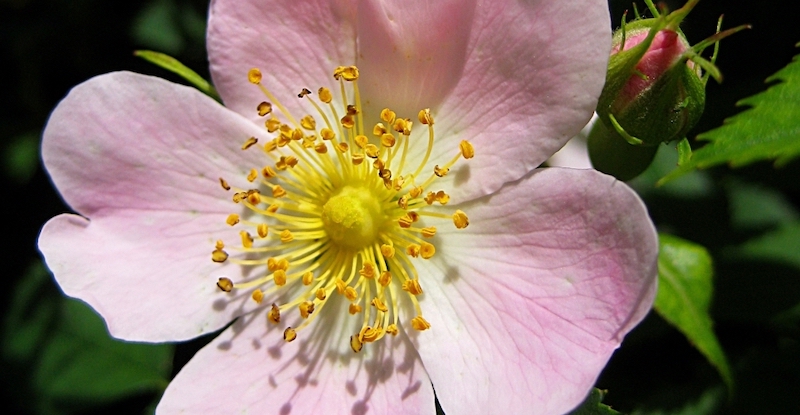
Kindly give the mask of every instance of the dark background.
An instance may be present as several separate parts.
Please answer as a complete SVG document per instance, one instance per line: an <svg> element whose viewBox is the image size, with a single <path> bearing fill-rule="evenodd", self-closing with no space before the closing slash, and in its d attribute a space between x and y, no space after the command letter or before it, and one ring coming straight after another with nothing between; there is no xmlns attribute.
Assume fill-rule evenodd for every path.
<svg viewBox="0 0 800 415"><path fill-rule="evenodd" d="M157 365L163 381L126 388L98 399L77 393L55 392L41 379L60 376L57 370L41 375L41 356L48 356L52 335L72 314L42 267L35 243L41 225L50 217L69 210L52 187L39 161L38 149L41 132L51 110L72 87L96 75L116 70L131 70L181 82L178 78L131 55L135 49L153 49L170 54L208 79L204 40L207 0L156 0L137 2L116 2L97 0L0 0L0 98L0 150L3 203L8 209L2 222L4 268L0 307L3 311L2 404L13 413L138 414L151 409L167 381L208 339L178 345L173 362L171 348L159 349L165 360ZM715 294L712 312L720 342L727 353L737 382L736 393L728 395L717 373L678 331L653 313L626 340L598 381L598 387L609 390L605 401L624 413L661 414L800 414L800 311L786 312L800 304L800 283L797 262L741 257L737 248L783 225L797 223L800 204L800 163L795 161L779 170L765 162L734 170L724 167L712 169L670 188L652 189L652 179L635 182L660 230L707 246L715 261ZM725 13L725 28L750 22L753 28L723 41L717 63L726 78L721 85L709 81L705 115L689 137L720 125L724 119L741 110L734 103L765 88L764 79L789 63L798 50L794 46L800 39L800 26L793 2L765 2L702 0L682 26L691 44L713 34L718 16ZM738 207L752 198L773 200L779 212L754 220ZM28 346L8 346L22 336L33 336L19 331L41 315L47 316ZM612 0L610 6L615 28L630 2ZM683 2L668 1L672 9Z"/></svg>

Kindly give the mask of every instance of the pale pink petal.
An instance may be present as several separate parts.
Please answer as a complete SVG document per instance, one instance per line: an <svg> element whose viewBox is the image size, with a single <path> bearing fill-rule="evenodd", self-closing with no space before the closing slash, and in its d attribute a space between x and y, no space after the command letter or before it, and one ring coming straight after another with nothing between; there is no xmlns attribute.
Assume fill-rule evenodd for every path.
<svg viewBox="0 0 800 415"><path fill-rule="evenodd" d="M490 413L563 414L577 405L587 394L612 353L629 330L643 318L651 306L656 286L657 237L642 201L625 184L595 171L551 168L539 170L519 182L507 185L494 195L460 206L470 217L470 226L463 231L441 227L435 258L421 264L425 292L420 301L425 317L433 327L419 335L419 351L445 413Z"/></svg>
<svg viewBox="0 0 800 415"><path fill-rule="evenodd" d="M40 232L39 247L65 294L85 300L105 318L112 335L125 339L155 341L187 339L220 328L244 310L226 304L225 298L214 285L220 274L241 275L241 269L232 265L221 266L210 261L215 239L232 234L224 219L237 208L220 184L219 176L227 178L231 186L246 188L246 166L257 165L263 154L257 147L243 153L239 145L258 131L256 126L193 89L155 78L124 72L99 76L74 88L52 113L44 133L42 151L45 167L63 198L80 215L64 214L51 219ZM230 246L238 241L225 239Z"/></svg>
<svg viewBox="0 0 800 415"><path fill-rule="evenodd" d="M303 87L316 92L320 86L335 86L332 74L336 66L355 64L355 3L350 0L301 0L297 1L215 0L211 3L207 37L207 45L212 79L227 107L257 121L256 105L266 99L258 88L248 82L247 73L253 67L261 68L263 75L263 82L298 119L308 110L301 108L296 96Z"/></svg>
<svg viewBox="0 0 800 415"><path fill-rule="evenodd" d="M247 413L268 415L311 414L435 414L433 389L414 346L404 332L364 346L358 355L349 348L349 336L359 328L348 323L361 323L347 313L345 305L334 296L317 322L299 332L295 342L285 343L282 337L283 327L269 326L262 312L242 317L230 328L194 356L169 385L156 411L160 415L183 413L190 414L234 414Z"/></svg>
<svg viewBox="0 0 800 415"><path fill-rule="evenodd" d="M308 111L294 98L303 86L315 91L320 86L331 86L331 70L338 65L362 65L360 81L368 121L384 106L401 110L398 115L416 120L417 110L430 106L436 121L437 144L426 172L452 158L461 139L472 140L476 148L476 159L456 167L446 180L458 186L451 191L455 200L465 200L492 192L508 181L515 180L546 160L588 121L603 84L611 40L606 2L598 0L575 2L492 0L424 2L362 0L333 2L299 0L288 3L276 2L216 0L212 5L208 39L212 75L227 105L255 120L255 106L265 97L245 79L248 68L261 67L266 77L264 82L297 118ZM425 128L418 125L409 160L420 160L427 143Z"/></svg>
<svg viewBox="0 0 800 415"><path fill-rule="evenodd" d="M594 124L599 119L596 113L583 129L575 136L571 139L557 152L550 157L547 161L547 165L551 167L564 167L582 169L590 169L592 166L588 151L587 142L588 136Z"/></svg>

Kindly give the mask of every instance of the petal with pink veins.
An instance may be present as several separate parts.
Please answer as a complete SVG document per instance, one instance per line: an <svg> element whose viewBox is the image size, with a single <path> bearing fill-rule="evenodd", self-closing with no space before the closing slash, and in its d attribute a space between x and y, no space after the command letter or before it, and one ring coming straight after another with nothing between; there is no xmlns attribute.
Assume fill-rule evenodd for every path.
<svg viewBox="0 0 800 415"><path fill-rule="evenodd" d="M152 77L122 72L99 76L73 89L52 113L43 136L42 153L49 175L69 206L79 215L63 214L50 220L40 232L39 247L65 294L85 300L104 317L112 335L129 340L152 341L185 340L220 328L249 307L230 303L216 287L212 275L241 275L243 270L234 265L221 266L210 261L217 238L232 234L224 219L237 208L218 180L224 176L232 187L248 188L244 166L257 165L263 154L258 148L240 152L240 144L260 132L256 126L195 90ZM232 238L226 245L241 243Z"/></svg>
<svg viewBox="0 0 800 415"><path fill-rule="evenodd" d="M656 286L657 240L655 230L640 199L623 183L593 170L541 169L491 195L460 206L471 217L468 229L441 229L437 235L442 240L434 260L421 263L421 275L441 277L424 283L421 304L431 328L421 333L419 351L445 413L505 414L510 413L554 414L567 412L582 401L625 334L645 316L651 306Z"/></svg>
<svg viewBox="0 0 800 415"><path fill-rule="evenodd" d="M338 65L361 65L362 102L367 110L366 120L376 120L375 113L385 106L402 110L397 115L415 120L417 110L430 107L436 121L436 143L427 171L432 171L434 164L451 158L463 138L473 142L477 156L470 164L456 167L446 180L457 186L451 191L454 201L463 201L495 191L506 182L516 180L546 160L587 123L603 86L610 43L607 3L599 0L571 2L499 0L408 2L366 0L329 2L299 0L288 3L272 2L268 8L260 1L216 0L212 5L208 39L212 76L227 106L255 120L255 105L264 98L259 90L243 81L249 68L258 66L264 74L264 83L297 118L307 112L293 97L304 87L314 91L321 86L335 86L330 73ZM423 131L413 137L410 159L421 159L426 147L424 127L416 128Z"/></svg>
<svg viewBox="0 0 800 415"><path fill-rule="evenodd" d="M358 321L343 311L345 305L338 301L327 306L337 310L320 316L313 326L298 332L298 338L290 343L284 342L279 327L267 324L262 312L240 318L232 326L194 356L169 385L156 411L160 415L183 413L198 414L219 414L248 413L282 415L323 413L374 414L435 414L433 389L410 338L403 332L364 346L357 355L349 347L348 335L358 328L351 323ZM349 331L345 326L354 326Z"/></svg>

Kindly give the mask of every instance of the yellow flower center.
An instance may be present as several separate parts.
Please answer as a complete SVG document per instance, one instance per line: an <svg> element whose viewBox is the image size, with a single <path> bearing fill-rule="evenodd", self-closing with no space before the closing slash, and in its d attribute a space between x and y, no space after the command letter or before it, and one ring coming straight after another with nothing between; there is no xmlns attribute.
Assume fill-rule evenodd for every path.
<svg viewBox="0 0 800 415"><path fill-rule="evenodd" d="M241 247L228 247L219 239L211 255L212 262L230 262L263 269L260 275L235 282L228 278L218 278L217 287L228 293L246 293L259 305L267 298L292 298L269 306L267 321L277 324L286 313L296 310L302 323L284 330L284 340L291 341L319 314L333 294L345 297L350 315L363 314L361 329L350 337L350 347L358 353L365 344L398 332L400 297L406 295L417 314L406 323L416 330L426 330L431 326L423 317L418 297L424 293L414 261L431 259L437 251L430 239L436 234L435 226L420 226L422 218L450 220L459 230L469 224L467 215L459 210L447 215L429 208L433 204L446 205L450 198L443 190L427 190L461 158L472 158L475 151L469 142L463 140L450 161L424 173L434 142L434 120L428 108L419 112L417 120L428 128L427 150L421 160L411 160L408 155L413 122L408 118L400 118L388 108L380 112L380 120L369 131L365 129L357 80L360 74L355 66L337 68L333 75L340 85L340 105L336 104L329 88L319 88L315 99L310 90L303 88L297 97L307 101L317 114L295 118L261 82L261 71L252 68L248 74L249 81L259 87L268 100L255 106L259 116L264 117L266 133L272 135L261 148L257 137L245 139L242 150L262 149L269 164L252 168L246 177L253 187L234 190L222 177L219 184L226 190L233 191L232 202L244 206L242 213L232 213L226 218L227 225L240 227ZM283 120L272 114L276 107Z"/></svg>

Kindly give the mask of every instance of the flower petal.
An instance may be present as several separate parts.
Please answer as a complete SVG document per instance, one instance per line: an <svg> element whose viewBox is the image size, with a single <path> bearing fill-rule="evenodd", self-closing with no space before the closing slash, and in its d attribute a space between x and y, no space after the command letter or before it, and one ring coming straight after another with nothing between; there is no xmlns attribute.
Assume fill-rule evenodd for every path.
<svg viewBox="0 0 800 415"><path fill-rule="evenodd" d="M442 275L441 279L424 284L425 294L421 304L432 327L419 336L419 350L445 413L505 414L510 413L558 414L567 412L582 401L623 336L645 316L651 306L656 286L657 237L641 199L626 185L594 170L543 169L503 188L496 194L459 207L470 215L470 225L465 231L440 229L436 261L422 262L421 275Z"/></svg>
<svg viewBox="0 0 800 415"><path fill-rule="evenodd" d="M326 305L325 323L318 321L298 333L298 337L293 343L285 343L277 326L265 327L266 320L262 314L240 318L233 326L195 355L170 384L157 409L157 414L194 413L230 414L235 413L280 414L344 413L357 414L435 414L433 389L411 341L403 332L364 346L359 355L350 350L348 336L352 331L342 329L349 317L339 304ZM343 314L327 308L335 308Z"/></svg>
<svg viewBox="0 0 800 415"><path fill-rule="evenodd" d="M169 83L161 79L123 72L98 76L74 88L52 113L43 136L42 153L46 169L67 203L81 216L66 214L54 218L43 227L38 245L64 293L90 303L106 320L111 334L124 339L154 341L181 340L219 329L244 310L225 306L225 299L216 287L214 272L238 275L242 272L237 266L211 263L211 255L217 236L231 233L224 218L236 208L217 177L223 174L234 188L252 186L244 178L247 173L240 166L257 165L262 152L255 148L243 153L238 144L259 131L256 126L193 89Z"/></svg>
<svg viewBox="0 0 800 415"><path fill-rule="evenodd" d="M254 86L247 81L247 72L254 67L261 68L264 77L263 82L297 118L306 112L295 97L303 87L315 91L322 86L333 86L333 71L337 66L355 64L355 3L350 0L299 0L295 1L215 0L211 3L207 37L207 43L212 79L226 106L257 121L256 105L264 100L264 95Z"/></svg>

